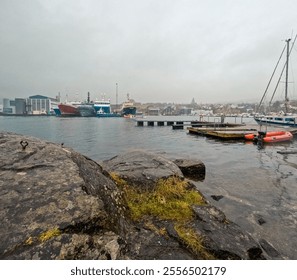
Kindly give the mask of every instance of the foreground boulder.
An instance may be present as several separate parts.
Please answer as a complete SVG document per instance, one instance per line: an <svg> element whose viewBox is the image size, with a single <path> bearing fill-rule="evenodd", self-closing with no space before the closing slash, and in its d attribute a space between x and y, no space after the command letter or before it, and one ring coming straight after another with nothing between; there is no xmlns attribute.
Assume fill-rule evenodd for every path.
<svg viewBox="0 0 297 280"><path fill-rule="evenodd" d="M160 179L164 179L173 176L183 177L182 173L178 166L171 161L161 156L155 154L140 150L136 150L128 153L121 154L103 162L104 169L110 173L115 173L121 177L122 179L126 180L128 184L136 185L140 188L145 189L153 189L156 183Z"/></svg>
<svg viewBox="0 0 297 280"><path fill-rule="evenodd" d="M2 222L0 230L0 259L263 259L266 255L255 240L230 221L217 209L210 205L192 183L184 179L184 175L175 163L163 157L142 151L135 151L118 156L100 165L94 161L68 148L35 138L9 133L0 133L0 218ZM274 256L280 257L275 251Z"/></svg>
<svg viewBox="0 0 297 280"><path fill-rule="evenodd" d="M205 166L203 162L199 160L187 159L177 159L173 161L180 169L185 177L195 181L201 181L205 179Z"/></svg>
<svg viewBox="0 0 297 280"><path fill-rule="evenodd" d="M87 182L81 174L80 168L76 162L80 158L86 163L92 162L92 166L96 165L99 172L93 174L98 176L93 183L101 184L101 188L105 187L111 189L115 185L112 180L102 174L99 168L94 162L87 159L69 149L65 149L57 145L31 137L5 133L0 133L0 217L1 221L0 234L0 259L61 259L65 258L78 259L98 259L123 258L121 253L122 245L110 246L111 243L119 243L120 237L113 229L114 225L105 209L103 199L98 195L88 195L88 193L97 193L94 189L97 185ZM112 211L112 203L107 205ZM21 146L20 141L26 144ZM88 253L82 253L81 249ZM91 170L88 165L87 169Z"/></svg>

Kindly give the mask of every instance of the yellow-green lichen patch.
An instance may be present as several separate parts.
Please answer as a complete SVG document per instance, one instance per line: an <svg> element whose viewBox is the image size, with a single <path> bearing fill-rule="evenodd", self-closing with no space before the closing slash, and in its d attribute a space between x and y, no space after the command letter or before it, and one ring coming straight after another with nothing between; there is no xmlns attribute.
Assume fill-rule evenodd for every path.
<svg viewBox="0 0 297 280"><path fill-rule="evenodd" d="M176 224L174 228L178 234L181 239L189 249L202 258L208 260L215 259L215 257L207 251L203 245L203 238L194 231L194 229L189 226L188 226L181 224Z"/></svg>
<svg viewBox="0 0 297 280"><path fill-rule="evenodd" d="M145 191L143 192L134 187L125 187L124 190L126 201L130 211L132 219L139 220L145 216L153 216L159 219L163 220L186 221L190 220L193 216L193 212L191 208L192 205L204 205L205 203L204 199L197 191L188 189L188 182L175 177L171 177L165 180L159 180L154 191Z"/></svg>
<svg viewBox="0 0 297 280"><path fill-rule="evenodd" d="M160 228L155 225L150 221L148 221L144 223L144 227L154 232L159 235L163 236L167 238L168 237L167 232L165 227L162 227Z"/></svg>
<svg viewBox="0 0 297 280"><path fill-rule="evenodd" d="M24 241L25 245L29 245L28 246L33 244L34 240L32 237L29 237L26 241L25 239L25 243Z"/></svg>
<svg viewBox="0 0 297 280"><path fill-rule="evenodd" d="M108 175L110 175L112 179L119 187L123 188L128 186L127 182L124 179L120 178L120 176L114 172L112 172Z"/></svg>
<svg viewBox="0 0 297 280"><path fill-rule="evenodd" d="M54 237L61 235L62 232L57 228L53 228L55 229L50 229L40 234L38 238L40 242L44 242Z"/></svg>

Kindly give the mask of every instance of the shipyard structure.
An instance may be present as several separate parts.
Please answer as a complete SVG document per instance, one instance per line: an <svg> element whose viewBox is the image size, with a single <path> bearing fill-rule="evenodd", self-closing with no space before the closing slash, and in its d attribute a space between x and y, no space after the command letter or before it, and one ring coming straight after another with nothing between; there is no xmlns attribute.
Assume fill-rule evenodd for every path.
<svg viewBox="0 0 297 280"><path fill-rule="evenodd" d="M26 98L17 98L13 99L3 98L3 105L0 111L1 114L6 115L50 115L54 114L54 108L57 107L60 102L60 97L53 98L41 95L36 95Z"/></svg>

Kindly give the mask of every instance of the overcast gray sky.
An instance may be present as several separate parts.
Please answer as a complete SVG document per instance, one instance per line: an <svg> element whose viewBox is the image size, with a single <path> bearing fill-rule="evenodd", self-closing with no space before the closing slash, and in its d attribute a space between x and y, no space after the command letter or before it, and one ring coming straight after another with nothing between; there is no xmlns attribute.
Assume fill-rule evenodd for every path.
<svg viewBox="0 0 297 280"><path fill-rule="evenodd" d="M68 93L68 99L86 98L88 90L93 99L100 98L103 92L115 103L116 83L118 83L119 102L124 101L128 92L133 99L142 102L165 102L188 103L194 98L199 103L205 103L231 101L259 101L264 91L284 44L284 40L295 35L297 28L297 0L137 0L0 0L0 97L27 97L31 95L40 94L54 97L59 91L63 99Z"/></svg>

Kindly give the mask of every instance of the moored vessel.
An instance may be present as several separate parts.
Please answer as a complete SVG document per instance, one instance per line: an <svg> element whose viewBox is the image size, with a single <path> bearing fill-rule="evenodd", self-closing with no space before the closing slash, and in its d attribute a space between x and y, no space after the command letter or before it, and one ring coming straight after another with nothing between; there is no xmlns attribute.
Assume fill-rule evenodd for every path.
<svg viewBox="0 0 297 280"><path fill-rule="evenodd" d="M58 106L59 105L56 105L52 107L53 110L55 115L57 116L61 116L61 112Z"/></svg>
<svg viewBox="0 0 297 280"><path fill-rule="evenodd" d="M136 110L137 110L136 106L135 106L133 101L130 98L128 93L127 95L127 99L123 104L121 110L121 114L123 117L127 117L130 118L136 115Z"/></svg>
<svg viewBox="0 0 297 280"><path fill-rule="evenodd" d="M265 115L263 116L259 116L254 118L256 122L260 125L269 125L280 126L293 127L297 127L297 116L293 115L269 115L265 116Z"/></svg>
<svg viewBox="0 0 297 280"><path fill-rule="evenodd" d="M97 114L98 112L103 114L103 113L107 114L111 113L111 109L110 100L105 100L104 96L100 101L94 101L94 108Z"/></svg>
<svg viewBox="0 0 297 280"><path fill-rule="evenodd" d="M249 134L246 134L245 137L246 140L250 140L255 142L274 143L280 142L291 141L293 138L293 136L291 132L287 131L269 131L267 132L259 131L258 134L253 133Z"/></svg>
<svg viewBox="0 0 297 280"><path fill-rule="evenodd" d="M61 113L61 116L80 116L80 113L78 109L78 106L82 104L79 102L70 102L68 103L64 103L58 104L58 107Z"/></svg>
<svg viewBox="0 0 297 280"><path fill-rule="evenodd" d="M282 133L280 134L267 136L267 135L263 137L263 142L268 143L274 143L278 142L291 141L293 138L293 136L291 132L287 131L282 131Z"/></svg>
<svg viewBox="0 0 297 280"><path fill-rule="evenodd" d="M80 116L85 117L91 117L96 116L96 112L93 104L80 104L82 105L78 105L78 108L77 106Z"/></svg>

